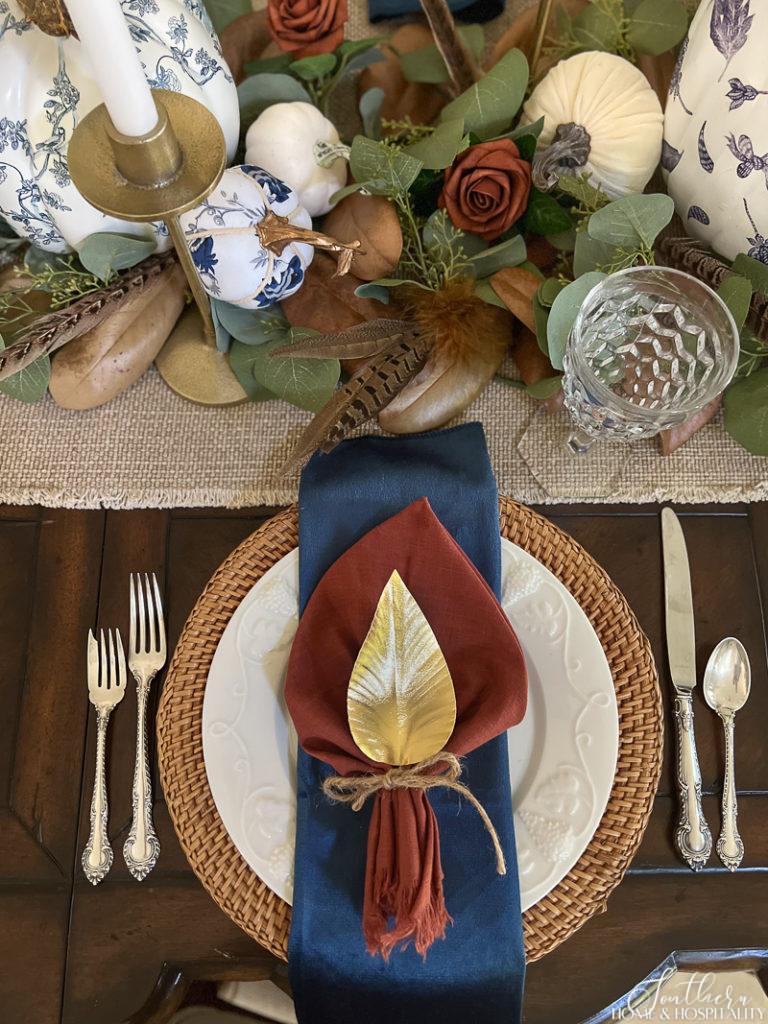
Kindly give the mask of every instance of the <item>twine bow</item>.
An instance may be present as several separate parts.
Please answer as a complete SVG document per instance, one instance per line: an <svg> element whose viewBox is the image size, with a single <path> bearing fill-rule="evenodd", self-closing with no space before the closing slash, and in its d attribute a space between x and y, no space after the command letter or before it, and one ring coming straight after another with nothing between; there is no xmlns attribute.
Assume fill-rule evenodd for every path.
<svg viewBox="0 0 768 1024"><path fill-rule="evenodd" d="M333 802L349 804L353 811L359 811L371 796L382 790L411 789L424 791L440 787L450 789L458 793L470 803L478 813L492 841L496 857L496 868L499 875L506 875L506 863L498 834L486 810L465 784L458 781L461 774L461 763L456 756L446 751L440 752L414 765L393 767L383 774L372 774L343 776L337 775L327 777L323 783L323 792ZM437 773L427 774L428 769L441 764Z"/></svg>

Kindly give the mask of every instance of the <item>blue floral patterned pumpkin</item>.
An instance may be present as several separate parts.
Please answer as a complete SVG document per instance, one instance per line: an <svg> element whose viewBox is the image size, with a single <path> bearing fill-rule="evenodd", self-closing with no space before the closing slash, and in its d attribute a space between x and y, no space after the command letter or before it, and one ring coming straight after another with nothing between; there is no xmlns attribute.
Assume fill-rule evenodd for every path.
<svg viewBox="0 0 768 1024"><path fill-rule="evenodd" d="M115 231L156 238L162 248L169 244L164 224L130 224L97 211L78 193L68 173L66 151L75 125L102 100L86 55L77 38L57 38L47 35L26 17L16 0L0 0L0 214L16 232L43 249L58 252L70 251L92 232ZM231 159L240 133L237 92L202 0L121 0L121 6L150 86L185 93L207 106L221 124Z"/></svg>
<svg viewBox="0 0 768 1024"><path fill-rule="evenodd" d="M304 242L289 242L279 254L264 247L255 228L271 210L301 228L311 228L311 217L301 205L293 189L261 168L246 164L225 171L216 189L196 208L182 215L180 219L193 261L206 291L211 296L245 308L266 308L296 292L304 280L304 273L314 257L314 247Z"/></svg>

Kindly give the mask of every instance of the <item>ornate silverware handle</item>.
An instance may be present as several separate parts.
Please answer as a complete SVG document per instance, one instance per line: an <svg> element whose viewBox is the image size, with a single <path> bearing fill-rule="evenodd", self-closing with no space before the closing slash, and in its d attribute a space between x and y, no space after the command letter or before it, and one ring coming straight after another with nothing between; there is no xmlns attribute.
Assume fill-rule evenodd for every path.
<svg viewBox="0 0 768 1024"><path fill-rule="evenodd" d="M132 803L133 815L131 828L123 850L125 862L131 874L138 880L143 880L156 864L160 850L160 845L154 830L152 818L152 791L146 739L146 711L150 680L137 684L137 738Z"/></svg>
<svg viewBox="0 0 768 1024"><path fill-rule="evenodd" d="M676 845L681 856L695 872L703 868L710 856L712 847L712 837L703 815L701 796L701 778L694 737L692 694L677 694L675 701L674 712L676 721L678 746L677 755L677 770L680 799L680 814L675 836Z"/></svg>
<svg viewBox="0 0 768 1024"><path fill-rule="evenodd" d="M725 734L725 775L722 808L722 826L717 845L717 852L722 862L729 870L734 871L739 867L744 853L744 846L737 828L737 801L735 779L734 748L734 737L735 719L733 714L727 715L722 715Z"/></svg>
<svg viewBox="0 0 768 1024"><path fill-rule="evenodd" d="M82 856L82 867L87 878L94 885L100 883L109 871L113 861L113 852L108 839L108 805L106 784L105 755L107 728L111 709L97 709L97 737L95 778L90 813L90 835Z"/></svg>

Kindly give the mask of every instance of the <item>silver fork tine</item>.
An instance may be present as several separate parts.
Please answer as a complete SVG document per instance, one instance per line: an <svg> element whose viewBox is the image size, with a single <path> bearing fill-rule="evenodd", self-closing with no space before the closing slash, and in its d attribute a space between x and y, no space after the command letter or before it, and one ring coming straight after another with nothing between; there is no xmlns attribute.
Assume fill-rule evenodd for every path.
<svg viewBox="0 0 768 1024"><path fill-rule="evenodd" d="M136 574L137 598L138 604L139 645L137 649L140 654L146 652L146 610L145 597L140 574Z"/></svg>
<svg viewBox="0 0 768 1024"><path fill-rule="evenodd" d="M159 649L164 659L166 651L166 641L163 608L156 575L153 572L152 576L156 610L157 614L159 637Z"/></svg>
<svg viewBox="0 0 768 1024"><path fill-rule="evenodd" d="M136 582L134 574L130 574L129 584L130 600L130 618L129 641L129 650L133 652L138 651L137 640L137 605L135 593L135 589Z"/></svg>
<svg viewBox="0 0 768 1024"><path fill-rule="evenodd" d="M98 689L99 681L99 651L98 644L92 629L88 631L87 654L87 670L89 690Z"/></svg>
<svg viewBox="0 0 768 1024"><path fill-rule="evenodd" d="M114 689L117 685L116 672L116 660L114 639L113 630L109 628L108 633L109 657L109 686Z"/></svg>
<svg viewBox="0 0 768 1024"><path fill-rule="evenodd" d="M104 631L102 627L100 631L99 671L99 686L105 688L108 686L107 668L107 657Z"/></svg>
<svg viewBox="0 0 768 1024"><path fill-rule="evenodd" d="M117 683L118 687L124 687L126 680L126 665L124 651L120 631L115 629L117 648L117 664L118 668Z"/></svg>
<svg viewBox="0 0 768 1024"><path fill-rule="evenodd" d="M149 575L144 573L145 591L147 606L148 629L149 635L149 651L157 651L156 640L156 632L155 623L156 613L153 590L150 588Z"/></svg>

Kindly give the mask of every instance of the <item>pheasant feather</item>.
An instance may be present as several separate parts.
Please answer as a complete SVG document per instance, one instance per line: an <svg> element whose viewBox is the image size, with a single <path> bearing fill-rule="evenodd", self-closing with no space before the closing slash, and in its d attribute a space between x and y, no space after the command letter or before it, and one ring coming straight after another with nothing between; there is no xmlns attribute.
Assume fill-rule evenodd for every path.
<svg viewBox="0 0 768 1024"><path fill-rule="evenodd" d="M395 340L402 336L409 338L415 336L418 332L413 323L406 320L384 318L371 321L366 321L341 331L306 337L299 342L276 349L270 356L287 356L295 358L324 358L353 359L370 358L390 347Z"/></svg>

